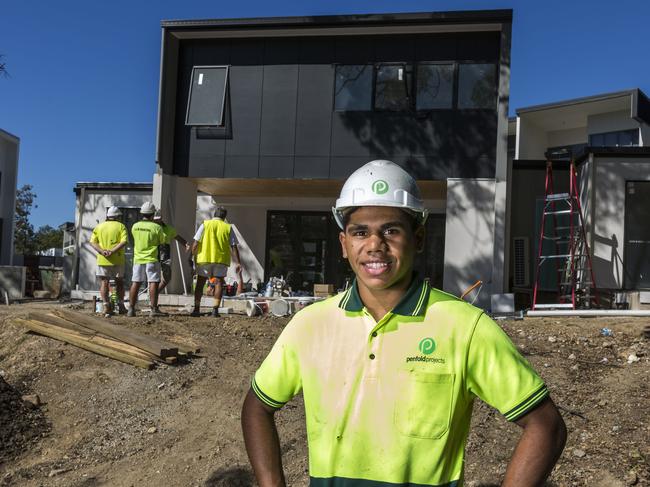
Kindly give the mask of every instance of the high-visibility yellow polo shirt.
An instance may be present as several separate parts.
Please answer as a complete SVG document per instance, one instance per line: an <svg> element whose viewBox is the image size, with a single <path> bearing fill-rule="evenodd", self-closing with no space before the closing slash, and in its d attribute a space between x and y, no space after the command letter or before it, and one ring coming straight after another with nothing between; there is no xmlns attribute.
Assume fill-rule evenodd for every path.
<svg viewBox="0 0 650 487"><path fill-rule="evenodd" d="M297 313L284 330L253 378L252 387L259 399L270 407L279 408L302 390L304 398L308 438L311 487L462 486L464 449L469 430L473 401L477 397L496 408L509 420L516 420L537 406L548 394L546 386L498 325L480 310L455 297L430 287L415 278L402 301L377 323L360 301L356 283L345 293L312 305Z"/></svg>
<svg viewBox="0 0 650 487"><path fill-rule="evenodd" d="M90 241L99 245L104 250L109 250L119 243L126 242L128 238L126 226L118 221L112 220L108 220L96 226L93 230ZM123 265L125 261L124 246L122 248L108 257L109 258L97 253L97 264L100 266L106 266Z"/></svg>
<svg viewBox="0 0 650 487"><path fill-rule="evenodd" d="M228 266L231 261L230 241L231 225L220 219L213 219L203 221L203 232L199 244L196 259L196 264L219 263Z"/></svg>
<svg viewBox="0 0 650 487"><path fill-rule="evenodd" d="M141 220L133 225L131 231L134 242L134 264L139 264L154 263L158 261L158 246L166 242L166 237L160 225L150 220Z"/></svg>

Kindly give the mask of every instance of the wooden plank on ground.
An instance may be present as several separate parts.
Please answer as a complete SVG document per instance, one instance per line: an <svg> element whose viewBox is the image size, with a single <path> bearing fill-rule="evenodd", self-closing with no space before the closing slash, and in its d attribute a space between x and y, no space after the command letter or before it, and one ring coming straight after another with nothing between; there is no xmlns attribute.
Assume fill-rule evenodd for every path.
<svg viewBox="0 0 650 487"><path fill-rule="evenodd" d="M55 325L59 327L68 329L84 333L97 333L97 332L89 328L49 313L37 312L30 312L26 315L28 319Z"/></svg>
<svg viewBox="0 0 650 487"><path fill-rule="evenodd" d="M59 327L45 326L34 321L17 318L15 321L31 330L54 339L71 344L83 349L126 363L147 369L152 369L154 365L152 361L139 358L90 341L84 338L75 337L69 330L61 330Z"/></svg>
<svg viewBox="0 0 650 487"><path fill-rule="evenodd" d="M167 357L178 355L178 346L161 340L156 338L140 334L132 330L109 323L104 320L69 310L61 309L53 310L54 314L65 319L92 329L105 335L111 337L129 344L153 354L163 359Z"/></svg>

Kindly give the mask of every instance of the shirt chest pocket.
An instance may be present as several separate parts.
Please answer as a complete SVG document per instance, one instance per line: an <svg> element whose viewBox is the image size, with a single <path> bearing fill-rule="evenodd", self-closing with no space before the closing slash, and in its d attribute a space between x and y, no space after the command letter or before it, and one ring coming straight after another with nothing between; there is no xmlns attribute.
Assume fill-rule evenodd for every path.
<svg viewBox="0 0 650 487"><path fill-rule="evenodd" d="M394 415L395 426L399 432L405 435L418 438L435 439L440 438L446 434L449 429L453 402L454 374L440 374L411 370L401 372L397 391Z"/></svg>

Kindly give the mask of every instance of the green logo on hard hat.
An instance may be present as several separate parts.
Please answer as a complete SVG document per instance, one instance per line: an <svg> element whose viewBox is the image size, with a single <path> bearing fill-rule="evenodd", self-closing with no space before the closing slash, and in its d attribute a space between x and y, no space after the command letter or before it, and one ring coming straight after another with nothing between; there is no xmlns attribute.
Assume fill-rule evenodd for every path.
<svg viewBox="0 0 650 487"><path fill-rule="evenodd" d="M387 182L383 180L376 180L372 185L372 191L377 194L380 195L384 194L388 191L389 187Z"/></svg>
<svg viewBox="0 0 650 487"><path fill-rule="evenodd" d="M420 342L418 347L421 353L425 355L429 355L434 352L436 348L436 344L434 340L431 338L425 338L420 341Z"/></svg>

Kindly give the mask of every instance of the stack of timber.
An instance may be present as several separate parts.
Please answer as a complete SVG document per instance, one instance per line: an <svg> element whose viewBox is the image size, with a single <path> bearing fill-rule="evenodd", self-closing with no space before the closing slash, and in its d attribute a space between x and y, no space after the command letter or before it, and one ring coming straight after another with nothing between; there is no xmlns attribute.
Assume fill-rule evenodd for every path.
<svg viewBox="0 0 650 487"><path fill-rule="evenodd" d="M47 313L35 312L29 313L26 319L16 318L15 321L34 332L122 362L147 369L152 369L157 364L163 363L170 364L177 364L199 353L201 349L169 343L154 337L147 336L117 325L108 322L102 319L66 309L58 309Z"/></svg>

